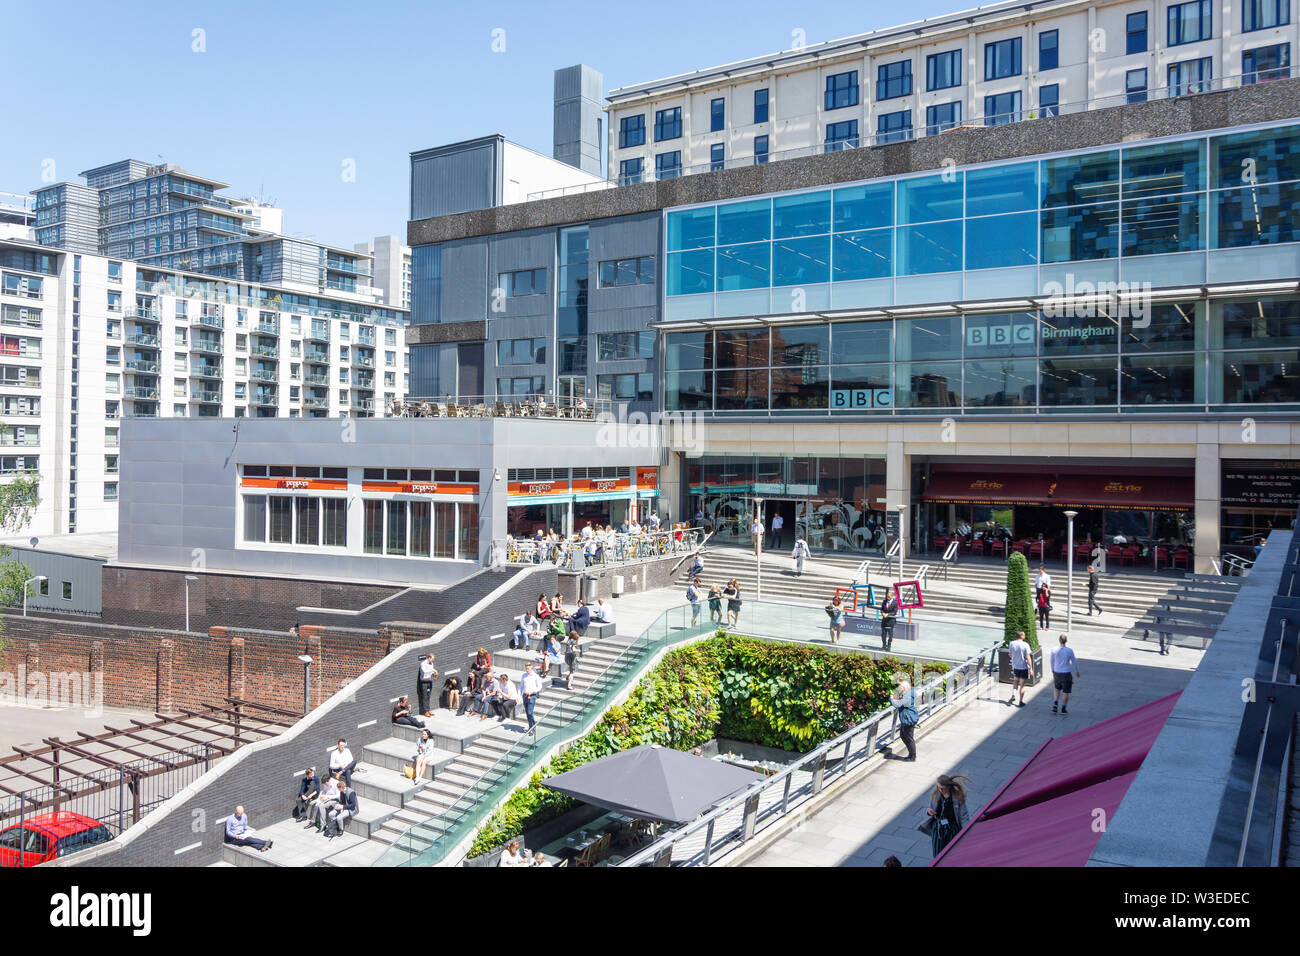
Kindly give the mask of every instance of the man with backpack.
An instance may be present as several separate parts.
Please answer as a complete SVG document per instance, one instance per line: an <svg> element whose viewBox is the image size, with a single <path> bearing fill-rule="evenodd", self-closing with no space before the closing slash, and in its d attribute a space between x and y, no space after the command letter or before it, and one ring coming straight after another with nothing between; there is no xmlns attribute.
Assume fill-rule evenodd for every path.
<svg viewBox="0 0 1300 956"><path fill-rule="evenodd" d="M690 605L691 609L691 626L696 626L699 619L701 604L700 583L698 579L694 579L688 585L686 592L686 598Z"/></svg>

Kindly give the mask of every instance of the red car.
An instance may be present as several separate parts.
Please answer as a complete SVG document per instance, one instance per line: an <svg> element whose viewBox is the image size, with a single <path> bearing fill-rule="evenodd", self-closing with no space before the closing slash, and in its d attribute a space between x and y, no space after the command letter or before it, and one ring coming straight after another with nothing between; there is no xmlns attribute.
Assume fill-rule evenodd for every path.
<svg viewBox="0 0 1300 956"><path fill-rule="evenodd" d="M95 819L71 811L56 811L27 819L24 823L11 826L0 831L0 867L34 866L85 849L97 846L111 839L111 835L106 827Z"/></svg>

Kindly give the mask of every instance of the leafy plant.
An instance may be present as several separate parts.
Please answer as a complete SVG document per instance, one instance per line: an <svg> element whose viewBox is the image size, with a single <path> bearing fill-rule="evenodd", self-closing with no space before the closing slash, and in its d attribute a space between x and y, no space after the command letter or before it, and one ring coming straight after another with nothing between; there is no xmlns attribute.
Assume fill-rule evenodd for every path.
<svg viewBox="0 0 1300 956"><path fill-rule="evenodd" d="M729 634L721 629L712 637L670 652L643 678L624 703L610 708L590 733L577 741L512 794L480 827L469 856L478 856L574 807L577 801L546 788L544 780L615 752L648 743L686 751L719 736L802 753L839 734L885 705L901 666L897 659L832 653L812 646L766 642ZM929 662L923 666L923 677L947 671L947 665Z"/></svg>
<svg viewBox="0 0 1300 956"><path fill-rule="evenodd" d="M1004 618L1004 646L1015 640L1018 631L1024 631L1027 641L1033 650L1039 647L1036 631L1036 622L1029 579L1027 559L1022 552L1014 552L1008 561L1007 570L1006 599Z"/></svg>

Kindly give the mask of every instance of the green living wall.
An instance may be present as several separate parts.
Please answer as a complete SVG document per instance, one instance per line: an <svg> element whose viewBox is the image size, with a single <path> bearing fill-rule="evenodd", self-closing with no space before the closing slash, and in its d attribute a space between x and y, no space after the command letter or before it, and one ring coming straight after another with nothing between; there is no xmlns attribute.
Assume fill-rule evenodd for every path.
<svg viewBox="0 0 1300 956"><path fill-rule="evenodd" d="M863 655L836 653L810 646L759 641L719 631L716 636L672 651L633 689L624 703L609 709L591 732L534 774L529 784L516 790L480 829L469 855L476 856L576 806L577 801L544 787L545 778L563 773L596 759L643 744L656 744L686 751L719 736L803 753L834 737L886 705L903 664L892 658L876 660ZM926 677L947 671L947 665L929 662L922 667Z"/></svg>

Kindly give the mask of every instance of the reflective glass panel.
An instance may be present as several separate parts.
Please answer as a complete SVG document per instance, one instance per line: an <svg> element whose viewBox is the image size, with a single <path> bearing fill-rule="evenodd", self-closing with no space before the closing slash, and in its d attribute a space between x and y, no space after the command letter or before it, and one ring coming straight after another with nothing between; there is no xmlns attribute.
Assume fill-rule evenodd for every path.
<svg viewBox="0 0 1300 956"><path fill-rule="evenodd" d="M1042 356L1111 353L1117 352L1118 320L1104 309L1080 303L1076 306L1068 302L1060 305L1048 304L1041 313L1040 334Z"/></svg>
<svg viewBox="0 0 1300 956"><path fill-rule="evenodd" d="M827 363L829 354L829 326L822 324L811 324L776 327L772 329L771 348L771 362L772 366L817 365Z"/></svg>
<svg viewBox="0 0 1300 956"><path fill-rule="evenodd" d="M898 181L897 214L899 224L922 223L961 218L962 212L963 176L959 173L948 182L943 174Z"/></svg>
<svg viewBox="0 0 1300 956"><path fill-rule="evenodd" d="M828 282L830 278L830 235L806 238L777 240L772 243L772 286L786 286Z"/></svg>
<svg viewBox="0 0 1300 956"><path fill-rule="evenodd" d="M1197 379L1205 380L1197 374L1204 364L1204 356L1200 354L1170 355L1127 357L1122 359L1120 376L1121 388L1121 401L1127 406L1140 405L1184 404L1204 401L1204 394L1198 394Z"/></svg>
<svg viewBox="0 0 1300 956"><path fill-rule="evenodd" d="M894 230L888 228L838 234L833 237L832 279L836 281L859 279L884 278L892 275Z"/></svg>
<svg viewBox="0 0 1300 956"><path fill-rule="evenodd" d="M782 238L808 236L830 232L831 206L831 191L824 191L773 198L773 238Z"/></svg>
<svg viewBox="0 0 1300 956"><path fill-rule="evenodd" d="M1045 359L1040 362L1040 405L1045 406L1070 406L1113 405L1117 403L1117 364L1115 358L1071 358Z"/></svg>
<svg viewBox="0 0 1300 956"><path fill-rule="evenodd" d="M1197 303L1151 303L1143 307L1139 298L1126 315L1121 314L1121 348L1124 353L1162 352L1204 347L1203 325L1198 316Z"/></svg>
<svg viewBox="0 0 1300 956"><path fill-rule="evenodd" d="M710 293L714 291L714 250L710 248L685 252L669 253L667 257L667 295L675 295Z"/></svg>
<svg viewBox="0 0 1300 956"><path fill-rule="evenodd" d="M921 359L962 358L962 319L960 315L898 320L898 343L897 358L902 359Z"/></svg>
<svg viewBox="0 0 1300 956"><path fill-rule="evenodd" d="M1266 297L1257 299L1211 303L1211 345L1216 348L1244 348L1285 345L1300 345L1300 299L1292 298Z"/></svg>
<svg viewBox="0 0 1300 956"><path fill-rule="evenodd" d="M665 377L665 408L669 410L706 410L712 408L712 372L669 372Z"/></svg>
<svg viewBox="0 0 1300 956"><path fill-rule="evenodd" d="M719 246L761 241L771 239L771 200L764 199L717 206L717 242Z"/></svg>
<svg viewBox="0 0 1300 956"><path fill-rule="evenodd" d="M1117 199L1119 191L1119 150L1064 157L1042 161L1042 194L1044 207L1077 205Z"/></svg>
<svg viewBox="0 0 1300 956"><path fill-rule="evenodd" d="M719 247L717 251L717 292L769 287L770 283L770 267L771 243L759 242L742 245Z"/></svg>
<svg viewBox="0 0 1300 956"><path fill-rule="evenodd" d="M671 252L715 245L715 211L713 207L670 212L667 221L667 251Z"/></svg>
<svg viewBox="0 0 1300 956"><path fill-rule="evenodd" d="M966 224L966 269L974 269L1027 265L1037 263L1038 212L1028 212L1009 215L967 219Z"/></svg>
<svg viewBox="0 0 1300 956"><path fill-rule="evenodd" d="M901 408L924 408L957 407L961 406L961 384L962 366L960 362L919 362L915 363L897 363L896 376L895 404Z"/></svg>
<svg viewBox="0 0 1300 956"><path fill-rule="evenodd" d="M742 330L720 330L716 332L717 364L718 368L751 368L769 365L769 331L765 329L744 329Z"/></svg>
<svg viewBox="0 0 1300 956"><path fill-rule="evenodd" d="M913 275L957 271L962 268L962 219L954 221L902 227L897 229L899 275Z"/></svg>
<svg viewBox="0 0 1300 956"><path fill-rule="evenodd" d="M713 364L713 332L698 332L672 333L665 336L665 346L666 368L670 370L710 369Z"/></svg>
<svg viewBox="0 0 1300 956"><path fill-rule="evenodd" d="M767 369L720 369L715 372L716 380L716 409L720 411L725 410L766 410L768 406L768 377L769 373Z"/></svg>
<svg viewBox="0 0 1300 956"><path fill-rule="evenodd" d="M1036 331L1038 319L1035 314L1028 313L965 315L965 356L968 360L991 356L1032 356L1036 354Z"/></svg>
<svg viewBox="0 0 1300 956"><path fill-rule="evenodd" d="M1300 351L1292 350L1270 351L1211 353L1211 380L1220 382L1222 389L1220 400L1225 403L1271 404L1300 402Z"/></svg>
<svg viewBox="0 0 1300 956"><path fill-rule="evenodd" d="M1211 194L1212 210L1212 239L1214 248L1224 248L1292 242L1300 240L1300 185L1292 182L1226 190Z"/></svg>
<svg viewBox="0 0 1300 956"><path fill-rule="evenodd" d="M833 189L834 209L834 231L841 232L875 228L893 225L894 187L893 182L886 182Z"/></svg>
<svg viewBox="0 0 1300 956"><path fill-rule="evenodd" d="M1036 209L1038 204L1037 172L1038 163L1023 163L1014 165L967 171L966 176L966 216L978 216Z"/></svg>
<svg viewBox="0 0 1300 956"><path fill-rule="evenodd" d="M1137 197L1204 190L1206 181L1205 156L1205 141L1198 139L1181 142L1156 144L1123 150L1123 199L1132 199Z"/></svg>
<svg viewBox="0 0 1300 956"><path fill-rule="evenodd" d="M1007 359L996 361L966 361L963 391L965 407L995 407L1028 406L1036 404L1036 362L1032 359Z"/></svg>
<svg viewBox="0 0 1300 956"><path fill-rule="evenodd" d="M1204 249L1204 217L1205 197L1199 193L1179 196L1148 197L1123 203L1122 255L1129 256L1171 253Z"/></svg>
<svg viewBox="0 0 1300 956"><path fill-rule="evenodd" d="M1272 183L1300 179L1300 125L1215 136L1210 139L1211 176L1210 188L1230 188L1252 183Z"/></svg>
<svg viewBox="0 0 1300 956"><path fill-rule="evenodd" d="M831 328L831 360L834 364L890 361L892 355L892 342L893 320L872 321L835 323Z"/></svg>
<svg viewBox="0 0 1300 956"><path fill-rule="evenodd" d="M803 366L787 368L775 368L771 370L771 408L776 409L798 410L825 409L828 405L828 369L824 366Z"/></svg>
<svg viewBox="0 0 1300 956"><path fill-rule="evenodd" d="M1119 203L1046 209L1042 211L1041 259L1043 263L1089 260L1115 257L1118 251L1119 235Z"/></svg>

